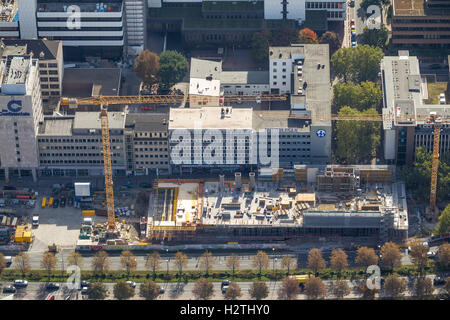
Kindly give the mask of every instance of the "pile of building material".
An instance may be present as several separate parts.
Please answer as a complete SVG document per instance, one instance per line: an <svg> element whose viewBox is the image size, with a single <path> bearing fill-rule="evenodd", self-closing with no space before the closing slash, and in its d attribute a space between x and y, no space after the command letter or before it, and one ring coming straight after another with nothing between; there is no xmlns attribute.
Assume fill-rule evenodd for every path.
<svg viewBox="0 0 450 320"><path fill-rule="evenodd" d="M32 239L31 225L27 224L28 225L21 225L17 226L14 238L14 241L17 243L29 243L33 240Z"/></svg>

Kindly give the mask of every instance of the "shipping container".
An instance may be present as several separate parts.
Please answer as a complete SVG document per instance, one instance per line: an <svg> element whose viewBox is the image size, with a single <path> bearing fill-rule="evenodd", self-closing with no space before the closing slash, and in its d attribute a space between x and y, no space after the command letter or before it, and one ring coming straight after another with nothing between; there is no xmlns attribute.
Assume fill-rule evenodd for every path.
<svg viewBox="0 0 450 320"><path fill-rule="evenodd" d="M27 200L31 199L30 195L16 195L16 199L27 199Z"/></svg>
<svg viewBox="0 0 450 320"><path fill-rule="evenodd" d="M96 209L95 212L96 215L99 216L107 216L107 210L105 209Z"/></svg>
<svg viewBox="0 0 450 320"><path fill-rule="evenodd" d="M82 216L95 216L95 210L82 210Z"/></svg>
<svg viewBox="0 0 450 320"><path fill-rule="evenodd" d="M42 204L41 207L44 208L46 207L46 203L47 199L45 196L42 200Z"/></svg>

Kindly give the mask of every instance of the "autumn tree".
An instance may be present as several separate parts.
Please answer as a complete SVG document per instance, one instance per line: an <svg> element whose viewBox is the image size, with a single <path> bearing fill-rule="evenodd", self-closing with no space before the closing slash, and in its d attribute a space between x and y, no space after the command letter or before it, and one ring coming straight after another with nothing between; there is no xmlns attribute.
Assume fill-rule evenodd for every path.
<svg viewBox="0 0 450 320"><path fill-rule="evenodd" d="M373 288L369 288L366 283L365 281L363 284L356 286L356 288L357 292L361 295L361 299L364 300L374 300L375 298L376 293L378 293L378 289Z"/></svg>
<svg viewBox="0 0 450 320"><path fill-rule="evenodd" d="M3 254L1 252L0 255L0 277L3 271L6 267L6 261Z"/></svg>
<svg viewBox="0 0 450 320"><path fill-rule="evenodd" d="M131 298L135 295L135 289L130 285L124 281L118 281L114 286L113 291L114 297L118 300L127 300Z"/></svg>
<svg viewBox="0 0 450 320"><path fill-rule="evenodd" d="M261 277L262 268L263 269L267 269L269 264L269 259L266 253L265 252L260 250L257 253L253 258L253 266L257 268L258 270L259 277Z"/></svg>
<svg viewBox="0 0 450 320"><path fill-rule="evenodd" d="M126 250L122 252L120 257L120 261L123 268L127 273L127 277L129 278L130 273L132 270L136 270L137 266L137 262L136 258L133 253L127 250Z"/></svg>
<svg viewBox="0 0 450 320"><path fill-rule="evenodd" d="M419 298L420 299L424 299L430 297L433 293L434 289L433 284L431 279L427 277L418 277L414 285L414 290L415 296Z"/></svg>
<svg viewBox="0 0 450 320"><path fill-rule="evenodd" d="M411 249L410 254L411 260L418 268L421 275L423 272L424 267L427 265L428 259L427 252L428 254L428 248L424 246L422 242L420 241L415 241L410 245Z"/></svg>
<svg viewBox="0 0 450 320"><path fill-rule="evenodd" d="M151 269L153 273L153 279L156 279L156 272L161 268L160 261L161 263L161 258L159 253L156 251L155 251L151 254L147 254L146 259L145 266L147 269Z"/></svg>
<svg viewBox="0 0 450 320"><path fill-rule="evenodd" d="M446 294L450 296L450 277L447 277L446 280L445 284L443 288L445 290Z"/></svg>
<svg viewBox="0 0 450 320"><path fill-rule="evenodd" d="M237 283L236 282L232 282L228 287L226 290L224 297L227 300L235 300L240 297L242 296L241 289Z"/></svg>
<svg viewBox="0 0 450 320"><path fill-rule="evenodd" d="M187 255L180 251L179 251L175 254L174 261L175 265L177 268L180 276L181 276L183 268L188 264L188 259Z"/></svg>
<svg viewBox="0 0 450 320"><path fill-rule="evenodd" d="M249 293L252 298L256 300L261 300L267 297L269 293L269 290L266 283L261 281L254 281L251 286L249 290Z"/></svg>
<svg viewBox="0 0 450 320"><path fill-rule="evenodd" d="M312 269L317 276L317 274L318 270L323 269L326 267L326 261L323 259L322 254L320 249L314 248L309 251L308 256L308 260L307 264L308 268Z"/></svg>
<svg viewBox="0 0 450 320"><path fill-rule="evenodd" d="M397 299L403 295L407 288L407 283L405 279L401 279L396 275L393 274L388 276L385 280L384 286L384 290L385 294L389 297L392 297L393 299Z"/></svg>
<svg viewBox="0 0 450 320"><path fill-rule="evenodd" d="M341 299L351 293L351 290L346 280L339 280L335 282L333 286L333 294L339 299Z"/></svg>
<svg viewBox="0 0 450 320"><path fill-rule="evenodd" d="M357 164L370 163L377 153L377 150L381 142L380 132L381 124L373 121L361 121L343 120L336 123L336 136L337 142L336 155L341 161L344 160L349 164ZM375 109L368 109L364 111L359 111L350 107L346 106L341 108L338 114L339 116L366 117L373 117L379 115Z"/></svg>
<svg viewBox="0 0 450 320"><path fill-rule="evenodd" d="M305 284L305 293L308 298L313 300L317 299L321 299L327 296L328 292L326 286L322 280L318 277L311 277Z"/></svg>
<svg viewBox="0 0 450 320"><path fill-rule="evenodd" d="M143 283L140 285L140 296L147 300L153 300L157 298L160 294L160 290L161 290L160 286L156 283L152 281L148 281Z"/></svg>
<svg viewBox="0 0 450 320"><path fill-rule="evenodd" d="M209 272L212 268L215 262L215 258L213 257L212 253L207 250L206 250L199 259L199 267L205 271L207 277L209 273Z"/></svg>
<svg viewBox="0 0 450 320"><path fill-rule="evenodd" d="M240 268L240 263L239 256L233 253L233 254L226 258L226 266L230 269L232 270L232 279L234 279L235 270Z"/></svg>
<svg viewBox="0 0 450 320"><path fill-rule="evenodd" d="M288 277L282 281L281 285L278 291L278 298L282 300L292 300L296 298L300 292L300 289L297 281L293 278Z"/></svg>
<svg viewBox="0 0 450 320"><path fill-rule="evenodd" d="M136 60L134 64L134 70L136 74L142 81L145 85L150 86L155 83L159 82L159 74L158 74L160 67L160 59L158 55L148 50L143 50L139 55Z"/></svg>
<svg viewBox="0 0 450 320"><path fill-rule="evenodd" d="M308 28L304 28L299 31L298 38L298 43L309 44L316 44L318 43L317 34L312 30Z"/></svg>
<svg viewBox="0 0 450 320"><path fill-rule="evenodd" d="M439 263L442 267L447 269L449 267L450 263L450 245L449 243L445 243L440 246L439 245L438 254L438 259Z"/></svg>
<svg viewBox="0 0 450 320"><path fill-rule="evenodd" d="M283 256L282 261L281 259L281 264L282 268L286 268L287 270L288 275L290 274L290 270L293 269L297 268L297 263L295 259L293 257L289 256Z"/></svg>
<svg viewBox="0 0 450 320"><path fill-rule="evenodd" d="M54 253L48 251L44 253L44 254L41 261L41 268L42 268L47 271L48 275L49 282L50 280L51 273L56 267L57 262Z"/></svg>
<svg viewBox="0 0 450 320"><path fill-rule="evenodd" d="M161 84L165 87L169 88L173 85L179 82L184 78L188 71L189 66L187 61L185 57L180 53L176 51L167 50L160 54L160 62L159 75Z"/></svg>
<svg viewBox="0 0 450 320"><path fill-rule="evenodd" d="M107 271L108 271L110 265L110 261L106 252L102 250L102 251L97 252L93 257L92 262L92 268L94 272L103 273Z"/></svg>
<svg viewBox="0 0 450 320"><path fill-rule="evenodd" d="M386 242L381 248L381 254L382 262L383 266L384 266L390 269L394 269L393 268L401 265L401 253L398 245L392 242Z"/></svg>
<svg viewBox="0 0 450 320"><path fill-rule="evenodd" d="M203 300L207 300L212 297L212 296L214 292L213 284L210 282L205 278L200 278L195 284L193 289L192 292L196 298L197 299Z"/></svg>
<svg viewBox="0 0 450 320"><path fill-rule="evenodd" d="M375 252L376 251L372 248L364 247L360 247L357 251L357 255L355 259L355 264L362 266L367 267L371 265L377 265L378 263L378 257Z"/></svg>
<svg viewBox="0 0 450 320"><path fill-rule="evenodd" d="M333 249L332 252L330 260L330 267L334 269L338 270L339 274L340 274L342 270L348 267L347 254L341 249Z"/></svg>
<svg viewBox="0 0 450 320"><path fill-rule="evenodd" d="M19 254L17 254L14 260L14 264L16 269L18 269L21 273L23 277L27 271L28 272L29 272L31 268L29 255L28 254L23 252L19 252Z"/></svg>
<svg viewBox="0 0 450 320"><path fill-rule="evenodd" d="M105 285L102 283L93 283L88 287L87 294L88 298L91 300L104 300L107 296L107 291Z"/></svg>
<svg viewBox="0 0 450 320"><path fill-rule="evenodd" d="M83 258L81 254L78 252L74 251L72 252L71 252L67 258L69 265L74 265L80 268L81 269L83 265Z"/></svg>
<svg viewBox="0 0 450 320"><path fill-rule="evenodd" d="M329 44L329 47L330 55L333 55L335 51L341 47L341 41L338 34L336 32L330 31L325 31L319 39L319 43L322 44Z"/></svg>

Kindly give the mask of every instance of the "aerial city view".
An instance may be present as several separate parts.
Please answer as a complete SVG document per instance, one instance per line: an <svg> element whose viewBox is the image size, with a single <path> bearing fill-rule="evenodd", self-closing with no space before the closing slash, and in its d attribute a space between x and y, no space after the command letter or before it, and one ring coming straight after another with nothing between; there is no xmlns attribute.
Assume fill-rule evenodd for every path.
<svg viewBox="0 0 450 320"><path fill-rule="evenodd" d="M238 314L269 315L272 301L303 300L450 300L450 0L104 0L0 0L0 300L151 300L185 304L172 311L181 316L219 317L230 312L232 304L239 307ZM224 309L200 307L212 302L226 304Z"/></svg>

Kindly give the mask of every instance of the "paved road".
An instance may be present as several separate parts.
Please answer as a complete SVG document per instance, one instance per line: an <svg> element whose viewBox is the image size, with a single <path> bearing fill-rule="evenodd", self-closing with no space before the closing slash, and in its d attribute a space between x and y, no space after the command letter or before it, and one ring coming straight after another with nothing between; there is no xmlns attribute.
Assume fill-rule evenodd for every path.
<svg viewBox="0 0 450 320"><path fill-rule="evenodd" d="M187 283L159 283L160 287L165 289L165 293L158 297L159 300L193 300L193 295L194 281ZM50 292L45 289L45 283L30 282L27 288L21 289L14 295L14 299L21 300L43 300ZM57 300L67 299L70 295L70 299L83 299L83 296L77 291L68 290L65 285L62 285L60 290L52 292ZM269 289L269 294L266 300L274 300L278 299L278 291L281 285L281 281L266 281ZM242 296L239 298L245 300L251 298L248 292L253 282L237 282L241 290ZM352 290L350 295L346 296L347 299L357 299L360 297L355 288L362 280L357 281L348 281L349 286ZM213 282L214 294L211 299L218 300L223 300L223 295L221 292L221 282ZM331 293L335 280L324 281L330 294L329 299L335 298ZM107 299L113 299L112 295L114 283L104 283L109 294ZM411 278L408 282L408 290L405 295L410 297L415 279ZM139 290L140 284L137 282L135 291L136 295L131 299L138 300L142 299L139 295ZM302 293L298 296L299 300L307 299L306 294ZM434 294L441 293L441 288L435 288ZM4 286L9 283L3 282L0 285ZM431 280L436 276L430 275ZM0 299L7 295L0 295ZM380 295L384 295L383 290ZM408 280L405 276L404 279Z"/></svg>

